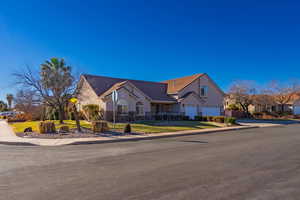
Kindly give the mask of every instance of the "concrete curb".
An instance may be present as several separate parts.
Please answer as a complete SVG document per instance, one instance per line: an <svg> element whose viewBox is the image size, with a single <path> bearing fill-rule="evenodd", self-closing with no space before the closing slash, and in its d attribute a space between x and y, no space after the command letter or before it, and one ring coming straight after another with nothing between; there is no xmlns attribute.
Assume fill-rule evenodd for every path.
<svg viewBox="0 0 300 200"><path fill-rule="evenodd" d="M223 130L225 129L218 130L216 129L197 132L197 131L186 133L178 133L174 132L174 134L162 135L157 135L145 136L129 138L123 138L104 140L100 140L80 141L75 141L70 143L58 145L41 145L29 142L7 141L0 141L0 144L10 145L23 146L56 146L73 145L77 145L96 144L111 143L135 141L148 140L176 137L185 136L197 135L214 133L223 132L252 129L257 128L261 128L258 126L242 126L240 127L234 127L227 129Z"/></svg>
<svg viewBox="0 0 300 200"><path fill-rule="evenodd" d="M242 127L234 128L226 130L219 130L207 131L199 132L187 133L183 133L168 135L149 136L142 137L136 138L124 138L108 140L98 141L85 141L75 142L67 144L65 145L77 145L92 144L111 143L124 142L133 141L149 140L166 138L177 137L186 136L197 135L214 133L223 132L233 131L240 130L245 130L249 129L260 128L259 126L251 126L247 127Z"/></svg>

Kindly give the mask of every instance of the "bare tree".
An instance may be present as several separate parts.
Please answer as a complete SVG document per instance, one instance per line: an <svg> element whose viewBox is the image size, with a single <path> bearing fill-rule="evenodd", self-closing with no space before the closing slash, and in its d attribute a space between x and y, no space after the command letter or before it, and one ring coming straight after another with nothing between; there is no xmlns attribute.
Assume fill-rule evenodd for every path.
<svg viewBox="0 0 300 200"><path fill-rule="evenodd" d="M12 103L14 99L14 96L11 94L7 94L7 96L6 97L9 109L12 109Z"/></svg>
<svg viewBox="0 0 300 200"><path fill-rule="evenodd" d="M37 112L37 110L40 110L42 106L41 103L41 101L38 96L37 96L35 91L29 90L20 90L16 93L15 102L15 108L20 111L22 111L26 113L30 113L33 117L34 118L40 118L42 112Z"/></svg>
<svg viewBox="0 0 300 200"><path fill-rule="evenodd" d="M284 108L285 104L287 104L291 101L293 100L294 95L298 94L300 90L300 85L298 81L292 81L285 83L281 83L277 81L271 81L268 85L266 91L267 94L272 95L273 99L276 103L280 105L281 112L284 112Z"/></svg>
<svg viewBox="0 0 300 200"><path fill-rule="evenodd" d="M240 81L236 81L230 86L229 93L229 97L232 101L239 105L249 118L250 115L249 110L249 105L253 104L254 100L254 95L255 95L257 90L253 81L246 81L238 80Z"/></svg>
<svg viewBox="0 0 300 200"><path fill-rule="evenodd" d="M41 65L40 70L36 71L27 66L22 72L13 73L16 79L18 84L29 90L34 92L42 102L44 104L49 107L59 110L59 115L60 123L64 123L63 122L65 114L64 109L67 103L74 93L76 86L77 81L73 75L72 70L70 66L66 66L64 59L52 58Z"/></svg>

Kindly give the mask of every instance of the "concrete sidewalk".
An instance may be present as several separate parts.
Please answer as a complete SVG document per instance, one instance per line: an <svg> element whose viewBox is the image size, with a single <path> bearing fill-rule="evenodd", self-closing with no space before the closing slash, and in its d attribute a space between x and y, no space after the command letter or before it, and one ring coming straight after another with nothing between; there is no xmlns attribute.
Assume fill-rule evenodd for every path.
<svg viewBox="0 0 300 200"><path fill-rule="evenodd" d="M217 128L193 130L181 131L176 132L156 133L144 135L136 135L114 136L106 137L84 138L76 138L54 139L50 139L28 138L23 138L16 136L12 129L6 121L0 121L0 144L23 145L27 145L50 146L56 146L76 144L84 144L107 143L129 141L147 140L151 139L183 136L201 134L226 131L246 129L253 128L259 128L256 126L241 126L229 127Z"/></svg>

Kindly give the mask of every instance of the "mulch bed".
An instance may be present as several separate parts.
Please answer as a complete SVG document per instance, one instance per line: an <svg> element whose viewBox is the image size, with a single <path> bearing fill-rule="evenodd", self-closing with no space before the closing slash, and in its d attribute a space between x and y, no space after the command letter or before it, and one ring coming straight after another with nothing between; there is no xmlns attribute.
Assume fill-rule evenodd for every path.
<svg viewBox="0 0 300 200"><path fill-rule="evenodd" d="M96 134L89 130L84 129L81 133L77 133L74 129L67 133L60 133L46 134L42 134L35 132L20 133L16 133L17 137L32 138L51 139L55 139L74 138L83 138L102 137L110 137L117 136L136 135L142 135L138 133L132 133L126 134L122 132L112 131L108 131L104 133L98 133Z"/></svg>

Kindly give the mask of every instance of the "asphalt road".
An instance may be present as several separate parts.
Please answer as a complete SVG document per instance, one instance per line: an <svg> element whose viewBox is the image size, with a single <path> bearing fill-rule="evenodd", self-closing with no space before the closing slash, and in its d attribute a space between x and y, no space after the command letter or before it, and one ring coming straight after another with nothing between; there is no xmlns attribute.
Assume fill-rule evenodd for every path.
<svg viewBox="0 0 300 200"><path fill-rule="evenodd" d="M82 145L56 147L0 146L0 199L7 200L88 200L108 200L112 199L121 200L133 199L138 200L172 200L176 199L185 200L193 199L213 200L217 199L240 200L300 200L300 125L290 125L282 127L253 129L238 131L191 136L155 140L106 144Z"/></svg>

